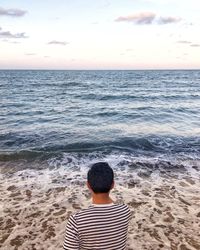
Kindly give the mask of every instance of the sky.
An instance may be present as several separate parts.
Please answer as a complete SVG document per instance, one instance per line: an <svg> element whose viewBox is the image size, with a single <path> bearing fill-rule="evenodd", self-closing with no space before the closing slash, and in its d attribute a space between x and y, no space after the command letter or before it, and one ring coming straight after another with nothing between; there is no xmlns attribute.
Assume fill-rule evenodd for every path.
<svg viewBox="0 0 200 250"><path fill-rule="evenodd" d="M0 0L0 69L134 69L200 69L200 0L195 0L85 0L36 0L32 1L22 0Z"/></svg>

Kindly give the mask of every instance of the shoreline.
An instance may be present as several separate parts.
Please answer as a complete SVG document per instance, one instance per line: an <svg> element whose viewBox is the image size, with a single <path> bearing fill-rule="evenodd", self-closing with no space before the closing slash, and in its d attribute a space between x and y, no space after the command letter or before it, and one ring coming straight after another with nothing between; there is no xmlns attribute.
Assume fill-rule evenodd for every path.
<svg viewBox="0 0 200 250"><path fill-rule="evenodd" d="M112 198L116 201L128 204L132 212L128 236L127 249L146 249L151 250L162 249L166 250L171 249L175 250L200 249L200 236L199 232L200 210L200 166L194 166L189 169L178 166L172 169L161 167L161 162L157 168L152 169L151 164L145 165L132 163L127 166L126 164L114 170L116 186L111 193ZM4 173L0 174L0 191L1 195L0 218L0 248L6 250L41 249L62 249L62 246L67 219L71 213L75 213L80 209L90 205L90 195L85 185L85 175L87 168L76 167L67 169L62 167L39 170L28 169L10 174Z"/></svg>

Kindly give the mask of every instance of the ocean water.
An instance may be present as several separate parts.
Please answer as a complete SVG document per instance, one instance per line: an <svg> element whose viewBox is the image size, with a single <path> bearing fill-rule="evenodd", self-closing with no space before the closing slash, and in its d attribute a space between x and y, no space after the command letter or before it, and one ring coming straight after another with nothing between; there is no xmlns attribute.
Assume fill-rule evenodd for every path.
<svg viewBox="0 0 200 250"><path fill-rule="evenodd" d="M92 162L100 160L108 160L114 165L120 164L125 165L134 159L145 162L161 160L173 165L180 163L199 164L200 154L200 71L185 70L161 71L80 71L0 70L0 167L8 170L14 166L24 169L29 168L56 167L60 164L67 167L73 162L74 166L82 163L86 165Z"/></svg>
<svg viewBox="0 0 200 250"><path fill-rule="evenodd" d="M0 229L2 237L0 241L0 249L10 250L15 249L23 250L34 249L61 249L65 231L66 221L70 214L75 212L79 209L89 206L91 202L89 192L85 184L88 167L93 163L99 161L106 161L114 168L116 185L111 194L115 202L123 202L128 204L134 215L131 219L128 237L128 249L200 249L199 234L200 198L200 71L30 71L2 70L0 75Z"/></svg>

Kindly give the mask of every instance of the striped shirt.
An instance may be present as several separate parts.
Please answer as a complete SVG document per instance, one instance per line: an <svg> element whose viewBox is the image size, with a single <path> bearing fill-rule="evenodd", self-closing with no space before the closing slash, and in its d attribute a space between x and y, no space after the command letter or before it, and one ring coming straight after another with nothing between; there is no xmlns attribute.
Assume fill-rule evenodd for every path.
<svg viewBox="0 0 200 250"><path fill-rule="evenodd" d="M65 238L63 246L65 250L122 250L126 249L126 244L128 224L130 216L130 211L127 205L123 204L93 204L86 209L84 209L79 212L75 214L70 216L67 225Z"/></svg>

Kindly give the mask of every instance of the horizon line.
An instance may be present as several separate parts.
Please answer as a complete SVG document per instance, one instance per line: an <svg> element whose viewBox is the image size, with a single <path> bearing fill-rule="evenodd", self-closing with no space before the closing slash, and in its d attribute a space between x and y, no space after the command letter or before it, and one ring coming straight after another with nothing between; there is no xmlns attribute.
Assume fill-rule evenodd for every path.
<svg viewBox="0 0 200 250"><path fill-rule="evenodd" d="M135 69L59 69L43 68L45 69L37 68L29 68L25 69L21 68L17 69L18 68L4 68L6 69L0 68L0 71L6 70L9 71L15 70L28 71L30 70L35 71L33 70L37 71L41 70L42 71L75 71L144 71L142 70L151 71L155 70L163 71L167 70L168 71L178 71L176 70L185 71L183 70L188 71L186 70L196 71L194 70L199 71L200 69L200 68L187 68L189 69L183 68L153 68Z"/></svg>

